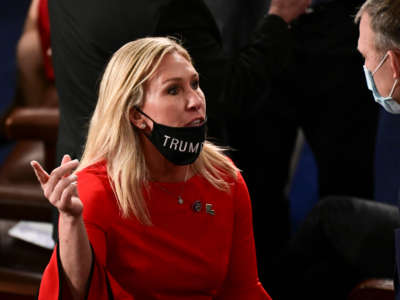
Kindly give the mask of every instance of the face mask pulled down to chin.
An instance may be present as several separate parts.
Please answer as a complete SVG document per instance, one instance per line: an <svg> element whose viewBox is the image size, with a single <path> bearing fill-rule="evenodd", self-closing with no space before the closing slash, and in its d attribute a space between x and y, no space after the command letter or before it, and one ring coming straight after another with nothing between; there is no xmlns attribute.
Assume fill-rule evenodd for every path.
<svg viewBox="0 0 400 300"><path fill-rule="evenodd" d="M191 164L196 161L202 150L206 135L206 127L207 121L204 121L200 126L186 127L173 127L160 124L156 122L138 108L134 108L140 113L150 119L153 123L153 128L150 134L144 134L156 148L167 160L176 165L186 165Z"/></svg>

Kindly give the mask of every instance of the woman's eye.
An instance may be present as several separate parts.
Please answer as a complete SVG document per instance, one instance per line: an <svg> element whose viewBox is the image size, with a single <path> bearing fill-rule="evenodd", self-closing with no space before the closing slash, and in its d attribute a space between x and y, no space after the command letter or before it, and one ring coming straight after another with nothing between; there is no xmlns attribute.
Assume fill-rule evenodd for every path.
<svg viewBox="0 0 400 300"><path fill-rule="evenodd" d="M169 87L167 90L167 93L171 95L177 95L178 93L179 88L176 86L171 86L173 87Z"/></svg>
<svg viewBox="0 0 400 300"><path fill-rule="evenodd" d="M191 85L193 89L197 89L199 86L199 80L194 80L191 84Z"/></svg>

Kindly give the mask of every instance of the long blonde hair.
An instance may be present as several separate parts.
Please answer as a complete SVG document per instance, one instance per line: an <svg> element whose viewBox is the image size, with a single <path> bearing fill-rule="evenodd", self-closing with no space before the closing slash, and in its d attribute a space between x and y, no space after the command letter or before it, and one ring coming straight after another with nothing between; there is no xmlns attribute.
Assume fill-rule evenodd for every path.
<svg viewBox="0 0 400 300"><path fill-rule="evenodd" d="M151 77L166 54L176 52L191 62L190 56L186 50L175 41L169 38L154 37L139 39L124 45L113 55L105 70L100 86L98 102L90 123L87 140L83 155L77 171L97 162L105 160L107 164L107 170L110 182L117 199L118 204L123 217L133 215L144 224L151 224L151 219L143 195L143 187L148 186L149 176L138 131L131 123L129 116L130 109L134 107L142 107L144 100L144 83ZM196 162L191 165L193 171L200 174L217 189L228 191L230 188L226 176L236 178L238 170L234 165L223 153L223 149L206 141L202 151Z"/></svg>

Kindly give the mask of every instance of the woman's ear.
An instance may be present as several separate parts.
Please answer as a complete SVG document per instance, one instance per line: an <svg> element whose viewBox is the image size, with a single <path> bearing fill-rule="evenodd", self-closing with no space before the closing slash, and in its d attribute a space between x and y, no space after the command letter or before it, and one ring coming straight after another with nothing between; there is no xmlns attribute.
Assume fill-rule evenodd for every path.
<svg viewBox="0 0 400 300"><path fill-rule="evenodd" d="M131 108L129 112L129 118L132 124L138 128L140 129L144 129L146 128L146 124L144 120L142 115L134 108Z"/></svg>
<svg viewBox="0 0 400 300"><path fill-rule="evenodd" d="M393 78L396 79L400 78L400 52L398 51L390 50L389 49L388 54L393 75Z"/></svg>

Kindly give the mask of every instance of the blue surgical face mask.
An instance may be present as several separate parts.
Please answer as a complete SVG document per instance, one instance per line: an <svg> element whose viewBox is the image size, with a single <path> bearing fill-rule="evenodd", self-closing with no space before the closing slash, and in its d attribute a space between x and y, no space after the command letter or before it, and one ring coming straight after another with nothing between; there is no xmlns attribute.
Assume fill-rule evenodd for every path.
<svg viewBox="0 0 400 300"><path fill-rule="evenodd" d="M372 91L373 96L376 102L380 104L387 112L394 114L400 114L400 104L395 101L392 97L393 93L398 82L398 79L396 79L390 92L389 96L385 97L381 96L378 91L375 84L373 76L385 62L388 56L387 52L373 72L369 71L364 64L364 66L363 66L366 78L368 88Z"/></svg>

